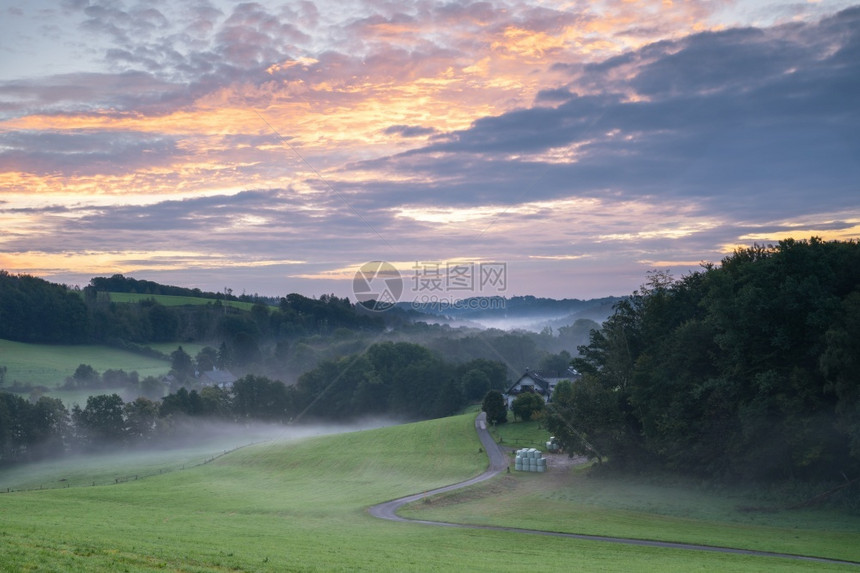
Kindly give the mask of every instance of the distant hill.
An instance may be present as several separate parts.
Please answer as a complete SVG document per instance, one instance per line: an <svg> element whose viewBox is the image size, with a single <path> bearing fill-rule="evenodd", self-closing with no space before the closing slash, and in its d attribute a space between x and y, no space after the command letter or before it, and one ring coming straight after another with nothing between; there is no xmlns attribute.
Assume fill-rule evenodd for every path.
<svg viewBox="0 0 860 573"><path fill-rule="evenodd" d="M280 299L276 298L244 294L237 296L232 294L232 290L226 288L224 292L213 292L203 291L198 288L190 288L161 284L153 281L137 279L120 274L116 274L109 277L95 277L90 280L90 288L100 292L121 293L126 293L142 295L155 295L181 297L188 297L200 299L212 299L232 301L239 301L251 303L260 302L271 305L277 305ZM193 301L187 304L195 304Z"/></svg>
<svg viewBox="0 0 860 573"><path fill-rule="evenodd" d="M586 318L601 323L611 314L613 307L623 297L606 297L588 300L543 298L532 296L518 296L516 297L473 297L446 304L434 303L417 303L402 302L397 305L400 309L416 311L428 316L442 321L464 325L470 323L486 327L506 329L517 328L529 330L540 330L548 325L553 328L573 324L577 319Z"/></svg>

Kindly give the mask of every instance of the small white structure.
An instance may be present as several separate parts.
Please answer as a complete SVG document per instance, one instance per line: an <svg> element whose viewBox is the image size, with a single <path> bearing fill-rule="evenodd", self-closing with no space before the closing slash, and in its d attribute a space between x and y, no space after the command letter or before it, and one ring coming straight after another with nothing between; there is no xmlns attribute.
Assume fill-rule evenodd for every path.
<svg viewBox="0 0 860 573"><path fill-rule="evenodd" d="M546 460L540 451L534 448L525 448L516 451L515 466L516 471L546 472Z"/></svg>

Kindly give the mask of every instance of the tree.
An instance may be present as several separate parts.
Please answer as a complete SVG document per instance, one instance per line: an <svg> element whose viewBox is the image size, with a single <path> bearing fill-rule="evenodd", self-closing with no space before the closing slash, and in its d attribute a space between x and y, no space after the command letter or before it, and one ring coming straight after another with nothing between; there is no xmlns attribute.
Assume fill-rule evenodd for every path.
<svg viewBox="0 0 860 573"><path fill-rule="evenodd" d="M153 400L158 400L163 396L164 390L164 385L161 380L153 376L148 376L139 382L139 391L143 396Z"/></svg>
<svg viewBox="0 0 860 573"><path fill-rule="evenodd" d="M218 351L214 348L210 346L206 346L197 353L195 359L198 372L205 372L212 371L215 367L218 361Z"/></svg>
<svg viewBox="0 0 860 573"><path fill-rule="evenodd" d="M432 413L432 417L444 417L452 415L456 413L463 403L463 395L458 384L449 376L436 391L437 392Z"/></svg>
<svg viewBox="0 0 860 573"><path fill-rule="evenodd" d="M286 421L290 418L291 406L290 395L282 382L273 380L260 376L248 375L234 382L231 390L234 413L238 419L260 419L270 421Z"/></svg>
<svg viewBox="0 0 860 573"><path fill-rule="evenodd" d="M7 371L7 367L5 366L0 366L0 386L1 386L5 383L5 379Z"/></svg>
<svg viewBox="0 0 860 573"><path fill-rule="evenodd" d="M159 412L159 408L158 404L144 397L138 397L133 401L125 404L123 410L126 421L126 431L129 438L136 441L144 441L150 439L155 430Z"/></svg>
<svg viewBox="0 0 860 573"><path fill-rule="evenodd" d="M504 398L500 392L496 390L490 390L485 396L482 402L482 411L486 413L488 423L493 424L507 423L507 407Z"/></svg>
<svg viewBox="0 0 860 573"><path fill-rule="evenodd" d="M525 392L516 397L512 402L511 409L514 414L515 418L519 417L522 421L530 421L535 414L541 412L544 408L545 403L542 397L537 394L530 392Z"/></svg>
<svg viewBox="0 0 860 573"><path fill-rule="evenodd" d="M176 335L179 325L179 320L176 311L157 303L153 303L148 312L148 321L150 325L152 340L159 342L169 342L176 339Z"/></svg>
<svg viewBox="0 0 860 573"><path fill-rule="evenodd" d="M222 341L219 347L217 354L217 358L216 363L219 369L223 369L228 367L232 365L232 355L229 348L226 343Z"/></svg>
<svg viewBox="0 0 860 573"><path fill-rule="evenodd" d="M191 358L180 345L176 350L171 353L171 370L173 374L179 382L183 382L194 376L194 366Z"/></svg>
<svg viewBox="0 0 860 573"><path fill-rule="evenodd" d="M80 364L76 369L72 377L72 386L79 388L86 388L97 387L100 383L100 375L93 367L87 364Z"/></svg>
<svg viewBox="0 0 860 573"><path fill-rule="evenodd" d="M231 408L230 392L217 386L206 386L200 390L200 397L202 410L202 414L206 416L217 417L226 417L230 414Z"/></svg>
<svg viewBox="0 0 860 573"><path fill-rule="evenodd" d="M89 396L84 410L77 408L72 413L73 421L90 447L100 448L110 444L115 444L124 440L125 436L125 424L123 408L124 404L120 396L116 394L107 395Z"/></svg>
<svg viewBox="0 0 860 573"><path fill-rule="evenodd" d="M557 354L548 354L542 357L538 365L538 371L546 376L555 377L563 377L570 366L572 357L568 351L563 350Z"/></svg>
<svg viewBox="0 0 860 573"><path fill-rule="evenodd" d="M479 369L475 368L470 370L463 375L461 382L463 393L468 401L477 400L486 395L490 388L490 380L486 373Z"/></svg>

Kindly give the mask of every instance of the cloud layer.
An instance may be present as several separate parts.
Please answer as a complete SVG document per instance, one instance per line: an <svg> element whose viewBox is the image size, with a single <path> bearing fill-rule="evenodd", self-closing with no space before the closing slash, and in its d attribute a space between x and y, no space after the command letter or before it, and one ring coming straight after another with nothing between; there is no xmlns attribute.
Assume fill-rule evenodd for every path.
<svg viewBox="0 0 860 573"><path fill-rule="evenodd" d="M405 274L419 261L502 261L508 264L509 293L577 297L623 294L638 286L649 267L669 267L679 274L703 261L717 261L735 246L811 235L843 239L860 237L860 6L836 10L830 4L782 13L766 22L742 19L731 26L705 2L643 7L620 1L604 3L601 12L585 1L554 9L538 3L357 2L245 3L138 4L79 1L7 12L6 27L17 21L21 55L31 50L34 64L49 61L25 32L48 31L44 47L69 60L59 73L54 63L9 70L0 86L0 267L80 284L94 274L122 272L178 284L276 294L289 292L350 294L350 270L369 260L397 261ZM65 55L54 50L59 42L69 47Z"/></svg>

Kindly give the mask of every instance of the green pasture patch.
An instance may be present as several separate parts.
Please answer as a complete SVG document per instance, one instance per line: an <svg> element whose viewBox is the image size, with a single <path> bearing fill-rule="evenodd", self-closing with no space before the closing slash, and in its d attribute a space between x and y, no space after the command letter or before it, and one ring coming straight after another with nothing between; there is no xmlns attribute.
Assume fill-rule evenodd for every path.
<svg viewBox="0 0 860 573"><path fill-rule="evenodd" d="M194 342L169 342L165 343L149 343L145 346L169 356L181 346L184 352L193 358L206 346L213 346L217 351L218 345L217 343L209 344Z"/></svg>
<svg viewBox="0 0 860 573"><path fill-rule="evenodd" d="M472 414L415 424L313 438L298 442L275 442L244 448L205 465L117 485L0 494L0 553L0 570L93 571L399 571L680 571L850 571L851 567L768 558L632 546L493 531L463 529L384 521L369 516L367 505L471 477L486 467L486 457L479 455ZM506 496L497 503L512 501Z"/></svg>
<svg viewBox="0 0 860 573"><path fill-rule="evenodd" d="M830 510L816 510L769 512L751 512L743 508L761 504L744 496L742 492L708 492L682 482L663 485L644 478L625 478L597 475L586 468L556 469L551 468L545 473L511 472L490 482L411 504L399 512L405 517L473 524L511 526L530 529L688 543L860 561L860 519Z"/></svg>
<svg viewBox="0 0 860 573"><path fill-rule="evenodd" d="M179 306L216 304L217 299L212 299L197 297L170 295L158 295L131 293L109 292L111 302L124 303L135 303L147 300L154 300L164 306ZM243 310L249 311L253 308L254 303L243 301L220 300L222 305Z"/></svg>
<svg viewBox="0 0 860 573"><path fill-rule="evenodd" d="M5 378L7 387L15 381L27 384L40 385L51 387L63 383L66 378L72 376L79 364L88 364L100 373L110 369L117 370L121 369L127 372L137 371L141 377L166 375L171 365L166 361L110 347L94 345L63 345L29 344L5 340L0 340L0 366L6 366L7 370Z"/></svg>
<svg viewBox="0 0 860 573"><path fill-rule="evenodd" d="M509 422L502 424L497 424L489 429L496 442L500 444L503 448L512 450L523 448L537 448L542 451L546 451L546 443L549 439L550 435L546 429L542 428L539 422L535 420L526 421L512 421L513 415L509 411L508 416Z"/></svg>

